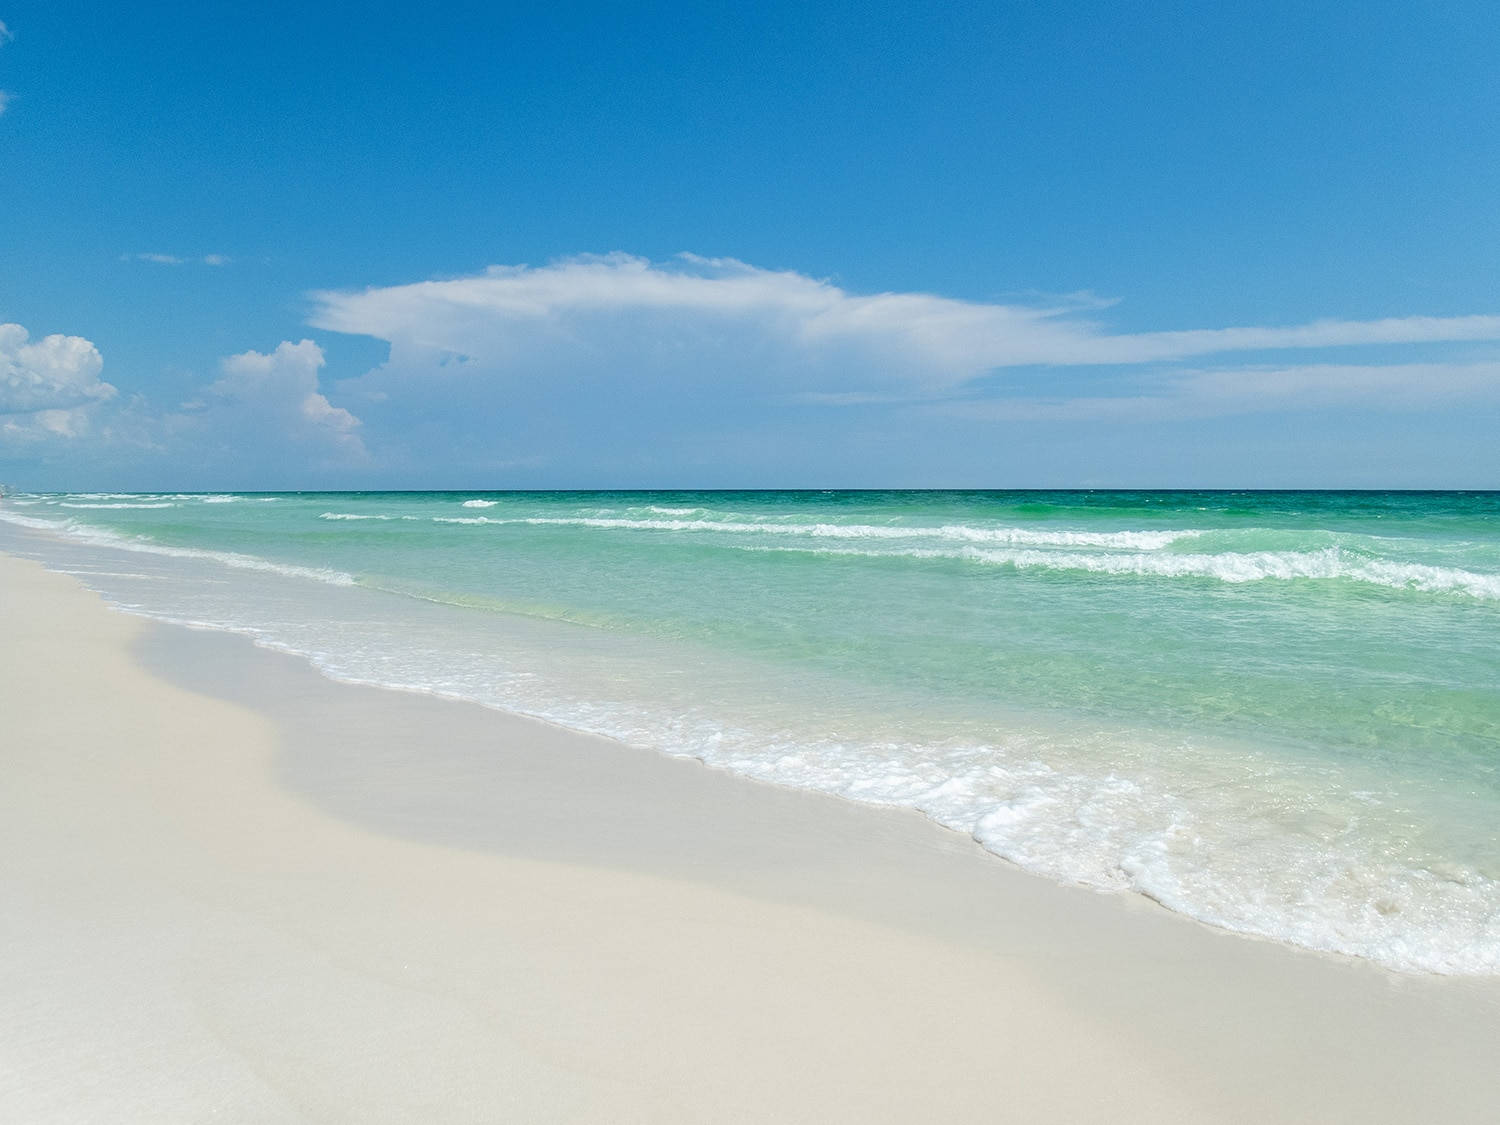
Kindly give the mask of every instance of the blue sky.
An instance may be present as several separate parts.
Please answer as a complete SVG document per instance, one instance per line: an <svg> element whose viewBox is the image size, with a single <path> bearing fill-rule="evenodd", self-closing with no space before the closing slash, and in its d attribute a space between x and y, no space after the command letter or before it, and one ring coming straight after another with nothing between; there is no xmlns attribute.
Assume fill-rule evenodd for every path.
<svg viewBox="0 0 1500 1125"><path fill-rule="evenodd" d="M151 6L0 1L0 481L53 488L961 486L1500 487L1500 35L1500 9L1489 3L1256 4L1084 3L701 5Z"/></svg>

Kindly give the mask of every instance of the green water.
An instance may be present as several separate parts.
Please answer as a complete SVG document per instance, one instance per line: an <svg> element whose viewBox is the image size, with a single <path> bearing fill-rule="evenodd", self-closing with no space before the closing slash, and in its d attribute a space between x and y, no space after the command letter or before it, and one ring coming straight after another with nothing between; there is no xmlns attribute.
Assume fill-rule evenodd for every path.
<svg viewBox="0 0 1500 1125"><path fill-rule="evenodd" d="M1143 892L1208 922L1417 969L1495 973L1500 965L1500 493L932 492L731 493L297 493L246 497L77 495L9 497L1 512L15 529L60 531L86 581L141 611L244 630L309 655L334 674L452 692L787 783L920 808L1019 863L1063 879Z"/></svg>

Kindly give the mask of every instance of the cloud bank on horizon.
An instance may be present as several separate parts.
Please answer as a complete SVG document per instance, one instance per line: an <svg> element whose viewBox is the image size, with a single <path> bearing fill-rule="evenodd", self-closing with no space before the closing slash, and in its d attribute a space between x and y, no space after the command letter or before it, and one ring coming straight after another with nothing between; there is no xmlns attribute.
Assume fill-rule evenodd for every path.
<svg viewBox="0 0 1500 1125"><path fill-rule="evenodd" d="M921 293L851 294L825 280L687 253L664 265L620 253L572 257L542 267L495 266L476 276L368 289L314 293L313 327L376 338L391 344L391 367L417 371L456 363L477 364L493 378L536 377L572 363L633 374L643 369L661 372L686 362L704 383L733 372L770 391L793 391L808 401L853 405L893 392L926 399L951 394L982 376L1017 367L1131 367L1229 353L1500 340L1500 315L1418 316L1361 321L1328 319L1286 327L1238 327L1117 334L1080 315L1077 303L1041 307L968 301ZM1345 365L1203 370L1186 380L1160 379L1152 398L1216 399L1225 411L1381 399L1420 409L1426 384L1448 395L1495 391L1492 364L1364 366ZM746 346L758 360L747 372L738 370ZM1322 381L1322 396L1306 395L1305 383ZM1070 400L1061 378L1052 405Z"/></svg>
<svg viewBox="0 0 1500 1125"><path fill-rule="evenodd" d="M481 350L516 346L528 334L598 335L606 322L628 316L654 330L672 324L690 333L694 318L724 330L741 323L807 352L848 347L882 353L910 378L925 384L950 385L998 368L1031 365L1071 366L1147 363L1223 352L1500 339L1500 316L1410 317L1365 321L1325 320L1289 327L1246 327L1115 334L1076 316L1076 306L1036 307L959 300L923 293L850 294L829 282L793 272L762 269L737 260L684 254L666 265L624 253L576 256L541 267L493 266L478 276L344 292L318 291L312 325L334 331L374 336L395 344Z"/></svg>
<svg viewBox="0 0 1500 1125"><path fill-rule="evenodd" d="M33 343L21 325L0 326L0 454L81 458L107 451L110 462L230 467L239 459L273 459L283 472L319 480L341 471L391 484L412 473L484 474L564 456L620 485L667 449L680 465L706 464L715 444L751 476L761 462L785 462L785 441L836 449L849 427L896 429L968 425L998 437L1049 424L1130 425L1270 412L1369 411L1413 413L1500 401L1500 356L1452 350L1500 341L1500 315L1423 316L1121 333L1099 321L1107 302L1060 299L1038 305L964 300L920 292L852 293L823 278L686 253L666 262L617 253L568 257L543 266L495 265L476 275L364 289L314 291L308 324L321 331L384 341L389 358L362 374L323 385L324 350L311 339L231 356L191 400L154 406L101 380L104 359L90 341L56 334ZM164 255L136 256L173 265L184 260Z"/></svg>

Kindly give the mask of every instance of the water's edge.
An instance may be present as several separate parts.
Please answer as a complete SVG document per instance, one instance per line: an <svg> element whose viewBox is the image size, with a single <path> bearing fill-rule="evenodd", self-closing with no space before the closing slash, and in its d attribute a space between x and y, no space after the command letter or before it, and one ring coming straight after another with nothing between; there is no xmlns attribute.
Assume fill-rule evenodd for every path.
<svg viewBox="0 0 1500 1125"><path fill-rule="evenodd" d="M75 575L117 607L157 621L241 634L263 648L299 656L332 680L462 700L794 789L811 789L867 805L909 807L1025 871L1099 890L1132 892L1210 927L1418 973L1493 975L1500 971L1500 888L1489 758L1468 759L1495 737L1493 697L1480 694L1466 728L1438 711L1375 715L1366 728L1432 741L1423 754L1328 754L1168 723L1148 725L1024 708L951 716L952 704L917 682L914 712L888 682L852 680L836 667L809 674L685 637L658 639L584 621L516 616L512 604L458 599L359 575L305 550L303 560L139 542L107 529L78 533L10 508L5 524L44 535L60 555L48 565ZM1150 586L1192 559L1207 531L1181 527L1006 529L980 523L937 523L877 532L867 511L859 524L778 525L769 535L906 540L916 533L961 544L1004 539L1029 551L1100 551L1089 587L1021 585L1071 613L1129 609L1133 598L1176 598L1148 608L1168 626L1191 621L1200 593ZM1468 653L1483 654L1487 596L1491 546L1446 535L1420 550L1466 564L1465 583L1408 581L1369 606L1296 592L1318 575L1272 576L1288 593L1203 602L1208 612L1276 614L1323 629L1390 616L1399 628L1441 628L1450 694L1475 674ZM662 501L652 519L495 513L505 500L451 497L441 502L487 514L432 517L467 533L663 536L701 537L705 521L744 535L730 518L693 519ZM972 583L904 550L914 571L878 571L868 580L942 611L931 595ZM388 511L334 511L312 496L301 506L324 527L361 527L417 518L382 497L338 497L346 507L379 503ZM600 571L639 549L633 539L547 541L550 561L588 550L596 579L640 582L630 571ZM709 572L733 565L740 579L781 583L813 581L810 597L838 599L839 589L815 585L827 571L747 570L728 556L703 556L693 540L686 562ZM184 497L65 500L77 511L186 518L173 509L224 501ZM651 538L646 574L680 564ZM441 547L447 558L494 547L471 538ZM1402 705L1446 706L1437 688L1425 688ZM1122 568L1108 561L1141 551L1163 562ZM522 561L537 539L509 539L523 554L482 557ZM326 539L385 551L382 540ZM1310 682L1303 696L1316 705L1326 689ZM982 591L998 598L1017 585L1009 581ZM1365 691L1378 703L1385 689L1377 677ZM720 690L740 679L740 695Z"/></svg>

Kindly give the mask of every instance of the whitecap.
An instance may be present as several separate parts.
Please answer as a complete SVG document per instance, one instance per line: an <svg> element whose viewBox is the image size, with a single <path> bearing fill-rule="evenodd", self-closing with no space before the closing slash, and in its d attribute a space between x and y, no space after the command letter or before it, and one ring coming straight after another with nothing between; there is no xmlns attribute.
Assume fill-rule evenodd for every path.
<svg viewBox="0 0 1500 1125"><path fill-rule="evenodd" d="M149 502L143 503L121 502L90 502L80 503L76 502L60 501L57 506L72 509L110 510L123 509L164 509L178 507L175 502Z"/></svg>

